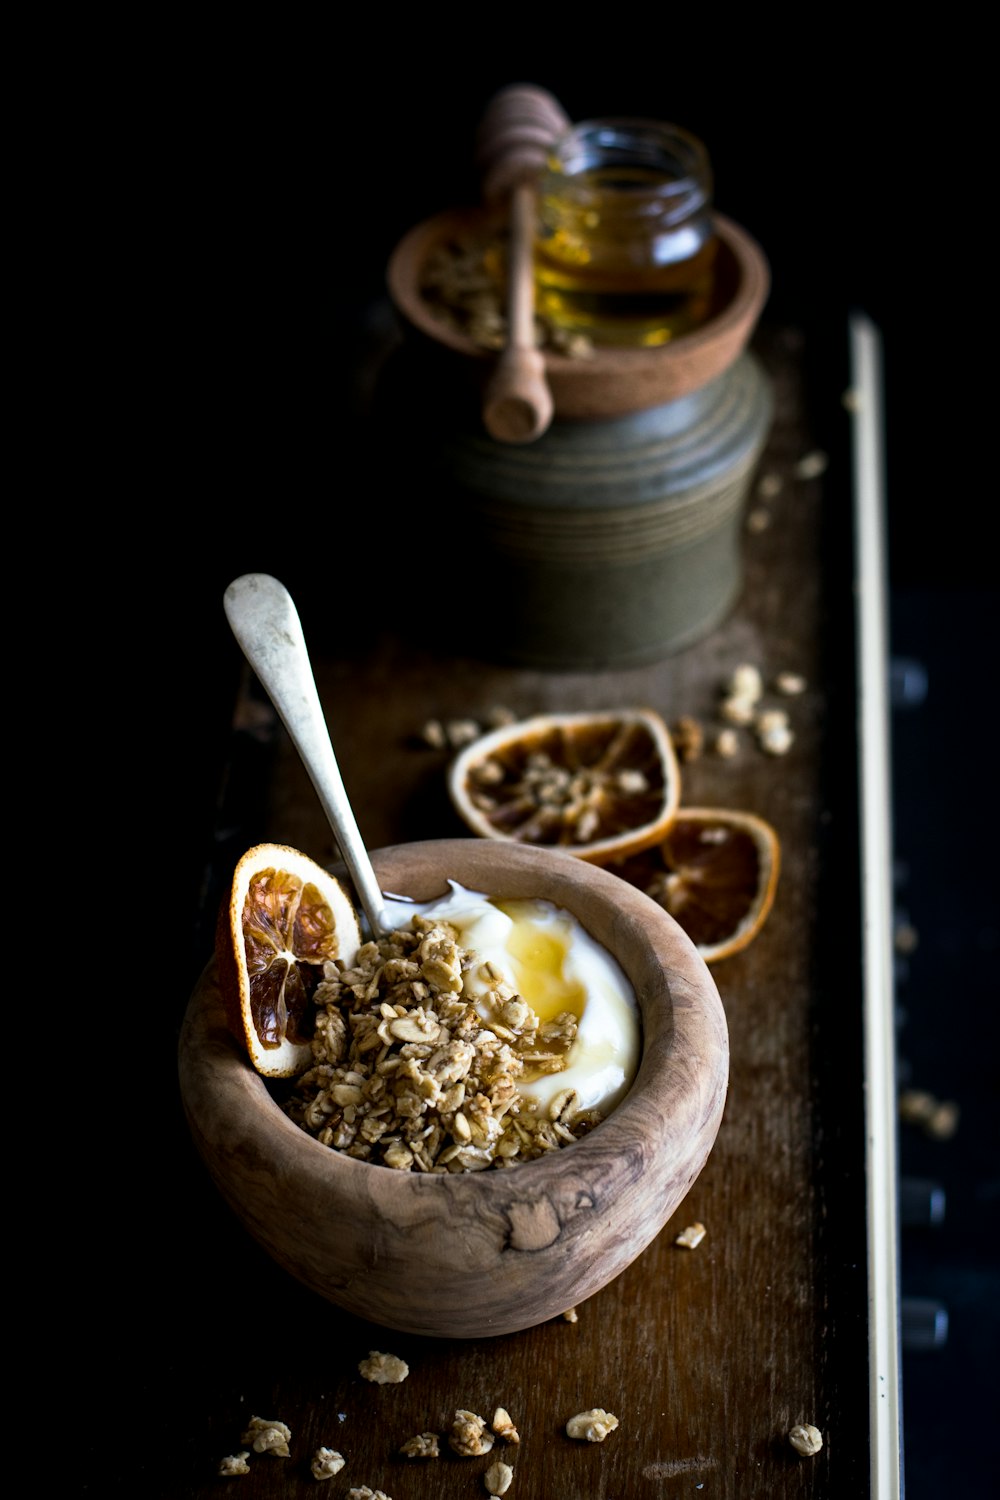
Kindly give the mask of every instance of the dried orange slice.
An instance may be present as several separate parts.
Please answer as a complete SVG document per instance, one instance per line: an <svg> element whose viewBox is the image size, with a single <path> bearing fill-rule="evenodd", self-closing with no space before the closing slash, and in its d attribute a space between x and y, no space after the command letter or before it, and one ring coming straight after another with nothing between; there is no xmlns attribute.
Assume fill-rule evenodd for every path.
<svg viewBox="0 0 1000 1500"><path fill-rule="evenodd" d="M655 844L667 832L680 800L680 770L667 725L654 711L640 708L558 715L544 714L502 726L476 739L460 752L448 770L448 788L455 809L473 832L494 839L560 848L589 862L603 863Z"/></svg>
<svg viewBox="0 0 1000 1500"><path fill-rule="evenodd" d="M338 959L350 966L362 941L357 913L342 883L300 851L278 844L265 843L246 850L235 867L229 894L220 910L215 946L220 989L231 1028L245 1043L256 1071L268 1077L289 1077L303 1071L312 1062L313 994L323 975L324 961Z"/></svg>
<svg viewBox="0 0 1000 1500"><path fill-rule="evenodd" d="M774 829L763 819L746 811L712 808L680 808L664 839L654 848L607 867L654 898L686 931L707 963L712 964L745 948L761 929L773 905L780 866L780 842Z"/></svg>

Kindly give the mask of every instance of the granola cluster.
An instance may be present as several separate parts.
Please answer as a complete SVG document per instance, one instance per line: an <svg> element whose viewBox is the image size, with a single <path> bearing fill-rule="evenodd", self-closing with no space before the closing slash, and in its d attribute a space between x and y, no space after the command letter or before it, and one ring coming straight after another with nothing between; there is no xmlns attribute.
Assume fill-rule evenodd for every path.
<svg viewBox="0 0 1000 1500"><path fill-rule="evenodd" d="M508 238L505 226L486 224L461 230L438 245L430 253L421 271L420 293L434 317L485 349L499 351L506 345L507 321L505 310L505 266ZM536 313L534 330L536 347L549 348L572 359L587 359L594 354L593 343L586 335L566 331Z"/></svg>
<svg viewBox="0 0 1000 1500"><path fill-rule="evenodd" d="M487 815L500 814L498 821L509 820L511 813L532 813L532 820L520 825L520 838L546 843L566 829L575 843L588 843L600 836L608 810L618 801L655 794L643 769L630 766L566 766L553 759L546 750L540 749L529 754L516 777L499 756L486 756L469 770L469 794L474 806Z"/></svg>
<svg viewBox="0 0 1000 1500"><path fill-rule="evenodd" d="M599 1112L579 1109L575 1090L561 1090L543 1112L519 1092L518 1081L564 1070L577 1029L577 1017L566 1011L545 1024L494 967L459 945L457 930L447 922L416 915L409 926L362 945L352 968L328 962L313 998L318 1008L312 1048L316 1063L300 1077L283 1107L291 1119L321 1142L350 1156L403 1171L462 1172L517 1165L577 1140L599 1122ZM463 993L463 978L474 967L485 988L473 1004Z"/></svg>

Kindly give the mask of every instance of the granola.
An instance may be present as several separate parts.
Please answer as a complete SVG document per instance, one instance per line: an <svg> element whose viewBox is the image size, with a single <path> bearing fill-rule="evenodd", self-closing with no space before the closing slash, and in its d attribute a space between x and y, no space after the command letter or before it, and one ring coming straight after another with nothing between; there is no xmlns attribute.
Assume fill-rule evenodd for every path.
<svg viewBox="0 0 1000 1500"><path fill-rule="evenodd" d="M362 1377L373 1383L383 1384L390 1383L400 1383L409 1375L409 1367L407 1363L396 1356L378 1351L370 1351L368 1357L360 1361L358 1367Z"/></svg>
<svg viewBox="0 0 1000 1500"><path fill-rule="evenodd" d="M507 251L508 232L506 226L490 223L462 230L433 248L421 270L420 294L434 318L486 350L503 350L507 337L504 263ZM594 354L593 342L586 334L570 334L539 315L534 316L534 339L537 347L547 348L573 359L588 359Z"/></svg>
<svg viewBox="0 0 1000 1500"><path fill-rule="evenodd" d="M408 1458L438 1458L440 1453L438 1433L426 1431L409 1438L401 1447L400 1452Z"/></svg>
<svg viewBox="0 0 1000 1500"><path fill-rule="evenodd" d="M679 1247L691 1249L696 1248L704 1238L706 1233L705 1226L699 1222L695 1222L680 1232L675 1238L674 1243Z"/></svg>
<svg viewBox="0 0 1000 1500"><path fill-rule="evenodd" d="M494 1434L488 1430L485 1420L474 1412L463 1409L456 1409L448 1437L449 1445L456 1454L465 1457L480 1456L490 1451L494 1444Z"/></svg>
<svg viewBox="0 0 1000 1500"><path fill-rule="evenodd" d="M618 1417L602 1408L594 1408L577 1414L569 1419L566 1425L566 1432L570 1438L595 1442L602 1442L610 1432L614 1431L619 1425Z"/></svg>
<svg viewBox="0 0 1000 1500"><path fill-rule="evenodd" d="M332 1477L341 1471L345 1465L345 1458L338 1452L325 1446L320 1446L315 1452L311 1462L311 1473L316 1480L323 1480Z"/></svg>
<svg viewBox="0 0 1000 1500"><path fill-rule="evenodd" d="M314 995L317 1011L312 1048L315 1064L299 1077L283 1107L292 1120L322 1143L353 1157L403 1171L458 1172L515 1166L577 1140L600 1121L599 1111L579 1108L575 1091L562 1090L545 1109L535 1107L519 1093L518 1080L563 1071L577 1032L577 1018L567 1010L545 1023L503 978L458 944L457 928L444 921L415 914L409 926L362 945L352 968L328 961ZM475 965L487 988L474 1004L463 995L463 975Z"/></svg>
<svg viewBox="0 0 1000 1500"><path fill-rule="evenodd" d="M282 1422L253 1416L248 1427L241 1437L241 1442L257 1453L268 1453L275 1457L290 1457L289 1442L291 1438L291 1432L288 1426Z"/></svg>
<svg viewBox="0 0 1000 1500"><path fill-rule="evenodd" d="M237 1454L225 1456L220 1462L218 1472L220 1476L224 1477L244 1475L250 1473L248 1461L249 1451L245 1450Z"/></svg>
<svg viewBox="0 0 1000 1500"><path fill-rule="evenodd" d="M823 1441L820 1431L813 1424L800 1424L793 1427L788 1434L789 1443L800 1456L813 1456L822 1449Z"/></svg>
<svg viewBox="0 0 1000 1500"><path fill-rule="evenodd" d="M492 1496L502 1496L507 1492L511 1485L513 1478L513 1471L512 1467L497 1459L486 1471L483 1476L485 1488L488 1494Z"/></svg>
<svg viewBox="0 0 1000 1500"><path fill-rule="evenodd" d="M497 1407L494 1412L492 1423L493 1431L504 1441L513 1445L520 1444L520 1436L508 1411L502 1407Z"/></svg>

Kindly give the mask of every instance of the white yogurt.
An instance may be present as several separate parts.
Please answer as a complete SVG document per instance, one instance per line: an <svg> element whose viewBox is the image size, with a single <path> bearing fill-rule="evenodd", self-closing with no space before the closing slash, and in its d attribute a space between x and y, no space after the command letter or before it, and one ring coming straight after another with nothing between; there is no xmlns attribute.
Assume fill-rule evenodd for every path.
<svg viewBox="0 0 1000 1500"><path fill-rule="evenodd" d="M463 976L463 995L474 1004L495 985L500 974L545 1023L570 1010L578 1017L578 1032L567 1054L566 1069L530 1078L526 1072L518 1081L519 1093L541 1110L558 1094L569 1087L577 1091L580 1109L596 1109L605 1115L621 1101L634 1079L640 1056L640 1023L635 994L621 966L570 913L543 899L498 902L449 880L450 895L433 902L413 903L389 899L383 917L394 927L407 926L415 912L449 922L457 930L460 945L479 959ZM481 971L488 962L493 968L493 975Z"/></svg>

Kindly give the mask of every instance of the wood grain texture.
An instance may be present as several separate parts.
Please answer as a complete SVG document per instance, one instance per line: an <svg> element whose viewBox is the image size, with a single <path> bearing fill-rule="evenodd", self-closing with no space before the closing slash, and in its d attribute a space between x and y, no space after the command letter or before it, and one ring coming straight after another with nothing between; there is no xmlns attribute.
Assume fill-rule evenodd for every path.
<svg viewBox="0 0 1000 1500"><path fill-rule="evenodd" d="M565 854L465 840L420 843L377 852L373 862L383 890L423 900L447 893L447 879L501 898L543 898L573 913L596 940L619 960L636 993L642 1020L642 1058L636 1081L623 1103L583 1141L513 1170L426 1176L362 1163L325 1148L287 1119L228 1032L212 966L207 969L195 992L181 1036L179 1062L183 1102L198 1147L222 1193L253 1235L284 1268L343 1309L396 1330L432 1336L473 1339L516 1331L550 1319L600 1290L642 1252L687 1193L705 1163L721 1122L729 1073L725 1017L714 980L684 932L653 902L608 873Z"/></svg>

